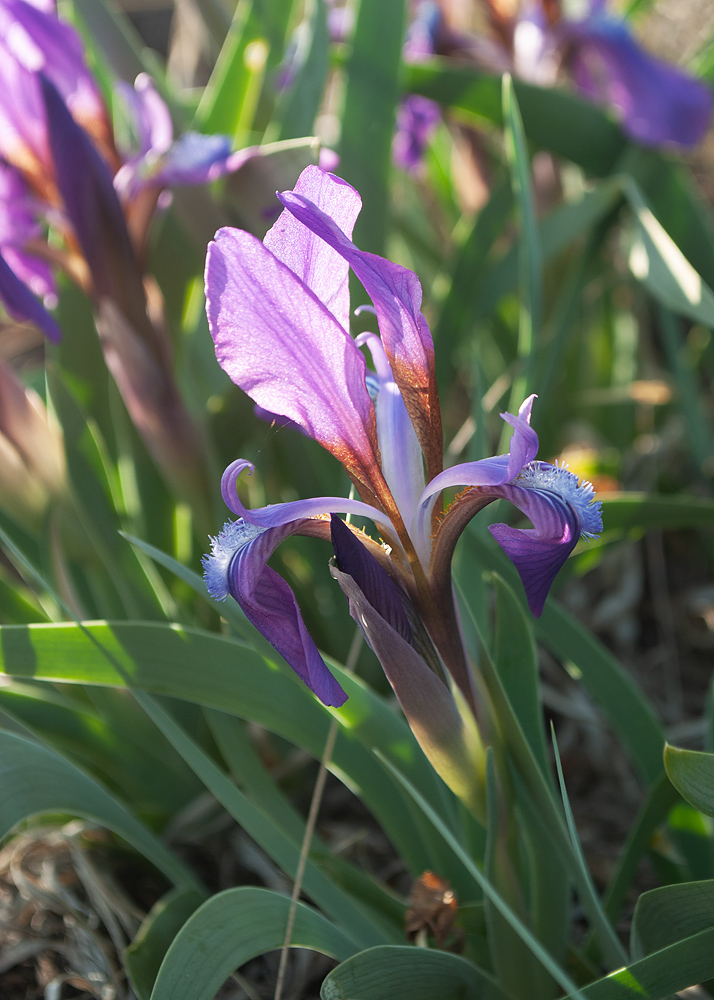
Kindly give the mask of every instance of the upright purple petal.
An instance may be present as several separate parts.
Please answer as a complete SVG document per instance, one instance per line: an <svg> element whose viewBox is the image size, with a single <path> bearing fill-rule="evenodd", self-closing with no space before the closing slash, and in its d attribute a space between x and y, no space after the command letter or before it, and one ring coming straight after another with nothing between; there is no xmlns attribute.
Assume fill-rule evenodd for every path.
<svg viewBox="0 0 714 1000"><path fill-rule="evenodd" d="M0 253L0 299L11 316L18 321L31 321L53 342L58 342L62 336L60 328L52 317L27 287L16 275Z"/></svg>
<svg viewBox="0 0 714 1000"><path fill-rule="evenodd" d="M266 565L275 548L287 537L304 527L304 520L295 520L277 528L260 529L241 521L227 523L219 536L212 540L212 554L204 557L204 570L207 587L214 599L223 599L230 594L239 604L250 621L292 667L301 679L326 705L339 706L346 700L346 694L327 668L306 628L292 590L278 574Z"/></svg>
<svg viewBox="0 0 714 1000"><path fill-rule="evenodd" d="M532 406L536 396L531 394L522 404L516 417L506 412L499 415L515 429L510 442L509 454L497 456L470 463L463 463L446 470L428 483L419 501L419 511L416 531L417 537L430 536L431 514L435 500L443 490L467 486L472 487L498 486L514 480L525 466L536 458L538 447L538 437L530 425Z"/></svg>
<svg viewBox="0 0 714 1000"><path fill-rule="evenodd" d="M291 419L336 456L348 470L367 486L380 476L376 458L376 435L374 409L365 385L366 361L348 334L307 286L256 238L243 230L221 229L209 246L206 265L207 314L218 361L233 381L264 409Z"/></svg>
<svg viewBox="0 0 714 1000"><path fill-rule="evenodd" d="M146 330L145 296L141 276L109 169L83 128L74 121L53 83L41 76L42 91L47 110L48 132L58 188L63 200L65 210L91 272L94 296L98 299L104 298L113 300L137 331Z"/></svg>
<svg viewBox="0 0 714 1000"><path fill-rule="evenodd" d="M289 267L329 310L345 330L350 330L349 264L341 255L285 209L265 237L264 244L276 257ZM324 212L347 237L351 238L355 222L361 209L361 198L355 189L341 179L315 166L308 166L300 175L294 191L311 202Z"/></svg>
<svg viewBox="0 0 714 1000"><path fill-rule="evenodd" d="M71 114L101 144L111 144L111 133L105 108L98 87L86 65L81 38L73 27L60 21L45 5L34 5L23 0L2 0L0 7L0 83L3 89L0 99L0 152L23 169L30 165L26 162L17 162L17 157L30 153L47 165L48 153L44 115L37 74L41 73L51 81L66 102Z"/></svg>
<svg viewBox="0 0 714 1000"><path fill-rule="evenodd" d="M330 216L299 193L287 191L279 195L281 202L300 221L339 253L351 267L371 298L376 312L384 348L425 456L428 477L432 478L441 471L443 445L439 404L434 369L434 352L432 336L421 312L422 290L417 276L411 271L375 255L359 250Z"/></svg>
<svg viewBox="0 0 714 1000"><path fill-rule="evenodd" d="M624 128L631 137L647 145L672 145L691 148L701 140L709 125L712 109L712 93L708 87L685 72L650 55L636 41L625 22L600 14L567 26L565 37L570 40L573 51L573 73L579 89L590 98L607 102L619 110Z"/></svg>

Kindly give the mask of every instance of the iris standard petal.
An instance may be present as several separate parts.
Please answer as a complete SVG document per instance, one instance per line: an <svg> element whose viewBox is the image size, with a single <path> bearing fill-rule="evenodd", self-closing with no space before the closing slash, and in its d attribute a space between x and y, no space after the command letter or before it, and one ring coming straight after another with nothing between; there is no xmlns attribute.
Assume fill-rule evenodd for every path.
<svg viewBox="0 0 714 1000"><path fill-rule="evenodd" d="M443 447L440 412L434 367L434 350L432 336L421 312L422 292L418 278L412 271L378 256L358 249L333 220L317 206L298 193L287 191L279 195L281 202L296 218L337 251L349 264L371 298L378 318L381 337L396 383L400 390L426 460L428 479L441 472Z"/></svg>
<svg viewBox="0 0 714 1000"><path fill-rule="evenodd" d="M327 668L306 628L294 595L287 583L266 564L277 546L287 537L306 527L300 518L276 528L261 529L240 521L226 524L220 535L212 541L212 553L203 559L206 587L215 599L222 599L230 594L238 603L248 619L282 656L302 680L326 705L339 706L346 700L346 694Z"/></svg>
<svg viewBox="0 0 714 1000"><path fill-rule="evenodd" d="M289 267L329 310L345 330L350 329L349 265L343 257L285 209L265 237L264 244L280 260ZM361 198L355 189L341 179L315 166L308 166L301 174L294 190L324 212L347 237L351 238L355 222L361 209Z"/></svg>
<svg viewBox="0 0 714 1000"><path fill-rule="evenodd" d="M381 477L376 457L376 425L374 409L365 384L366 367L364 357L346 332L327 309L287 265L278 260L257 238L242 230L222 228L208 248L205 277L208 319L218 361L233 381L264 409L291 419L336 456L351 474L367 485Z"/></svg>
<svg viewBox="0 0 714 1000"><path fill-rule="evenodd" d="M625 131L636 140L649 145L670 144L690 148L699 142L708 128L712 110L712 92L706 85L680 69L653 57L640 46L624 22L601 14L567 26L565 37L570 40L573 50L573 73L579 89L593 99L606 101L619 109Z"/></svg>

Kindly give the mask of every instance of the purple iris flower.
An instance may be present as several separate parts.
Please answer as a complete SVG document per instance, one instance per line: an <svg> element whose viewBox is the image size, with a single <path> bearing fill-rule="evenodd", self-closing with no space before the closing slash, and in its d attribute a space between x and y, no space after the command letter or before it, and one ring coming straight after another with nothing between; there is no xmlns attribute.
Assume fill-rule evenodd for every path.
<svg viewBox="0 0 714 1000"><path fill-rule="evenodd" d="M591 0L587 15L579 21L563 19L552 25L548 23L542 3L533 5L513 24L513 68L516 75L542 86L555 85L560 62L565 56L569 60L575 84L583 95L593 101L609 105L615 109L627 134L640 143L655 146L667 145L691 148L701 140L709 125L712 109L712 92L707 86L684 71L652 56L639 45L626 21L607 14L605 0Z"/></svg>
<svg viewBox="0 0 714 1000"><path fill-rule="evenodd" d="M41 207L30 193L26 183L18 171L0 161L0 249L6 261L18 278L27 285L33 294L41 298L55 298L55 285L51 269L48 263L33 256L24 249L28 242L42 239L42 229L36 217Z"/></svg>
<svg viewBox="0 0 714 1000"><path fill-rule="evenodd" d="M625 22L606 15L603 0L592 2L590 15L582 21L562 24L563 38L571 48L573 77L580 91L590 99L607 103L617 109L624 129L632 138L646 145L669 145L691 148L701 140L709 125L712 111L712 93L708 87L685 72L650 55L639 45Z"/></svg>
<svg viewBox="0 0 714 1000"><path fill-rule="evenodd" d="M295 423L339 459L352 480L359 499L324 497L247 509L235 489L240 475L254 467L240 459L226 469L222 482L223 499L239 520L227 522L204 560L206 586L215 600L233 596L248 617L326 705L340 705L346 696L325 665L305 627L292 591L266 563L276 548L290 534L332 539L337 557L334 572L348 596L351 609L398 690L388 651L407 644L420 662L438 674L443 663L473 706L470 674L460 637L450 578L451 556L462 529L479 510L497 498L507 498L533 522L530 530L495 524L490 530L519 570L532 612L540 614L551 583L580 537L589 537L601 531L600 513L591 488L566 470L536 460L538 439L529 422L534 396L525 401L518 415L502 415L514 430L509 454L442 470L442 437L431 334L420 310L423 291L414 272L357 248L350 238L361 204L358 193L342 180L316 167L307 167L294 189L278 195L285 209L263 242L242 230L222 228L209 246L206 267L207 314L219 364L256 404ZM380 332L349 336L349 267L370 296ZM367 518L374 524L381 541L333 520L337 513ZM466 486L446 512L441 509L442 491ZM362 348L372 357L369 369Z"/></svg>
<svg viewBox="0 0 714 1000"><path fill-rule="evenodd" d="M423 159L425 151L431 138L442 119L441 107L438 103L421 95L410 94L403 99L397 109L396 126L392 148L392 158L396 165L411 172L416 171ZM436 37L442 28L443 17L437 4L430 0L421 0L416 9L415 15L409 27L403 49L403 55L406 60L417 61L434 54Z"/></svg>
<svg viewBox="0 0 714 1000"><path fill-rule="evenodd" d="M238 169L248 159L258 153L255 147L232 152L230 137L223 135L205 135L194 132L185 133L175 140L172 120L169 110L147 74L139 74L133 88L121 81L116 87L129 110L139 146L138 152L130 154L113 179L116 189L124 200L132 199L141 189L148 187L158 190L177 185L198 185L210 182Z"/></svg>
<svg viewBox="0 0 714 1000"><path fill-rule="evenodd" d="M53 5L45 0L0 0L0 156L23 171L40 193L48 193L47 179L52 173L45 115L38 74L44 74L58 90L75 118L107 154L113 146L108 118L98 87L85 62L82 41L74 29L57 18Z"/></svg>

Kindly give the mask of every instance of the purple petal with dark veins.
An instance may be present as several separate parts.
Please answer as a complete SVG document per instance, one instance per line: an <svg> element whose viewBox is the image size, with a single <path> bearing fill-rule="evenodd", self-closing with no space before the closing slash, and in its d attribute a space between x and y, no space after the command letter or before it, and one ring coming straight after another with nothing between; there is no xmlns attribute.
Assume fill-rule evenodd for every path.
<svg viewBox="0 0 714 1000"><path fill-rule="evenodd" d="M685 72L650 55L636 41L625 22L600 14L566 26L565 33L573 48L573 74L579 89L591 99L605 101L619 109L625 131L636 140L649 145L672 145L691 148L701 140L709 125L712 109L712 92L704 83L695 79Z"/></svg>
<svg viewBox="0 0 714 1000"><path fill-rule="evenodd" d="M291 212L285 209L264 238L264 245L280 260L289 267L335 317L345 331L350 329L349 265L340 254L293 216ZM361 209L361 198L355 189L341 179L315 166L308 166L300 175L294 191L314 204L329 217L347 237L351 238L355 222Z"/></svg>
<svg viewBox="0 0 714 1000"><path fill-rule="evenodd" d="M421 312L422 290L418 278L412 271L373 254L359 250L331 217L299 193L287 191L279 195L281 202L301 222L332 247L347 261L371 298L377 315L382 340L396 383L400 390L426 459L428 476L432 477L441 471L443 445L439 404L434 369L434 352L432 336Z"/></svg>
<svg viewBox="0 0 714 1000"><path fill-rule="evenodd" d="M429 482L420 499L416 533L418 538L430 535L431 513L435 500L444 489L463 487L499 486L516 478L524 466L535 459L538 449L538 437L530 425L532 406L536 396L531 394L522 404L517 416L507 413L500 414L501 418L514 428L508 454L457 465L446 470Z"/></svg>
<svg viewBox="0 0 714 1000"><path fill-rule="evenodd" d="M517 568L523 584L530 609L535 617L540 617L551 586L557 574L575 547L581 533L581 525L573 508L556 495L539 490L523 488L516 485L506 485L485 490L510 501L524 513L535 526L531 529L518 529L502 524L490 525L489 530Z"/></svg>
<svg viewBox="0 0 714 1000"><path fill-rule="evenodd" d="M11 316L18 321L32 321L52 342L58 342L62 335L60 328L52 317L27 287L16 275L0 253L0 299Z"/></svg>
<svg viewBox="0 0 714 1000"><path fill-rule="evenodd" d="M208 319L218 361L233 381L263 408L293 420L341 461L346 468L366 484L380 476L376 458L376 425L374 408L365 384L366 364L363 356L343 327L288 266L277 259L257 238L242 230L223 228L209 246L205 274Z"/></svg>
<svg viewBox="0 0 714 1000"><path fill-rule="evenodd" d="M332 513L331 518L331 536L337 567L341 572L349 575L357 584L365 597L387 623L404 639L410 643L412 639L412 631L405 608L406 596L401 588L383 567L377 562L342 519Z"/></svg>
<svg viewBox="0 0 714 1000"><path fill-rule="evenodd" d="M336 706L343 704L347 696L326 666L306 628L292 590L278 574L266 565L277 546L286 538L304 527L304 520L297 519L276 528L259 530L238 522L224 526L223 532L213 542L212 555L204 557L204 568L207 587L214 598L220 599L229 593L238 603L249 620L280 654L309 688L327 705ZM222 590L220 576L223 572L226 592Z"/></svg>

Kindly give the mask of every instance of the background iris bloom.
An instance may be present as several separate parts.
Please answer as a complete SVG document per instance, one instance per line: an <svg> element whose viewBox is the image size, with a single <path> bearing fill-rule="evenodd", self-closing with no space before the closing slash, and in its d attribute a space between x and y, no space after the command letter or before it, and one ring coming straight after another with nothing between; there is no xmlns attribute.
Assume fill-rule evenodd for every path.
<svg viewBox="0 0 714 1000"><path fill-rule="evenodd" d="M459 635L450 579L451 557L459 534L475 513L500 496L510 500L530 518L534 528L523 530L495 524L490 530L518 568L533 612L539 614L555 575L580 538L601 531L600 513L589 484L581 484L567 470L536 461L538 439L530 424L533 395L522 404L518 415L502 415L514 430L509 454L442 470L442 439L432 337L421 311L421 287L415 273L356 247L350 238L361 204L358 193L342 180L315 167L305 169L294 190L279 195L284 211L263 242L240 229L221 229L209 249L206 267L207 312L219 364L259 406L292 421L336 456L347 471L360 499L321 497L249 510L241 502L235 489L239 475L253 466L240 459L225 471L222 484L223 499L240 520L226 524L204 561L206 584L214 598L234 597L251 620L325 704L340 704L346 697L327 669L303 623L293 593L266 563L278 544L292 533L333 539L338 579L348 593L353 614L369 635L370 616L378 616L411 644L438 673L443 663L469 702L474 703L470 673ZM348 275L350 266L370 296L381 333L350 338ZM379 543L363 533L326 519L337 513L369 518L382 536ZM467 486L446 512L442 511L442 490ZM360 590L359 613L349 591L354 584ZM368 370L361 344L370 350L374 371Z"/></svg>

